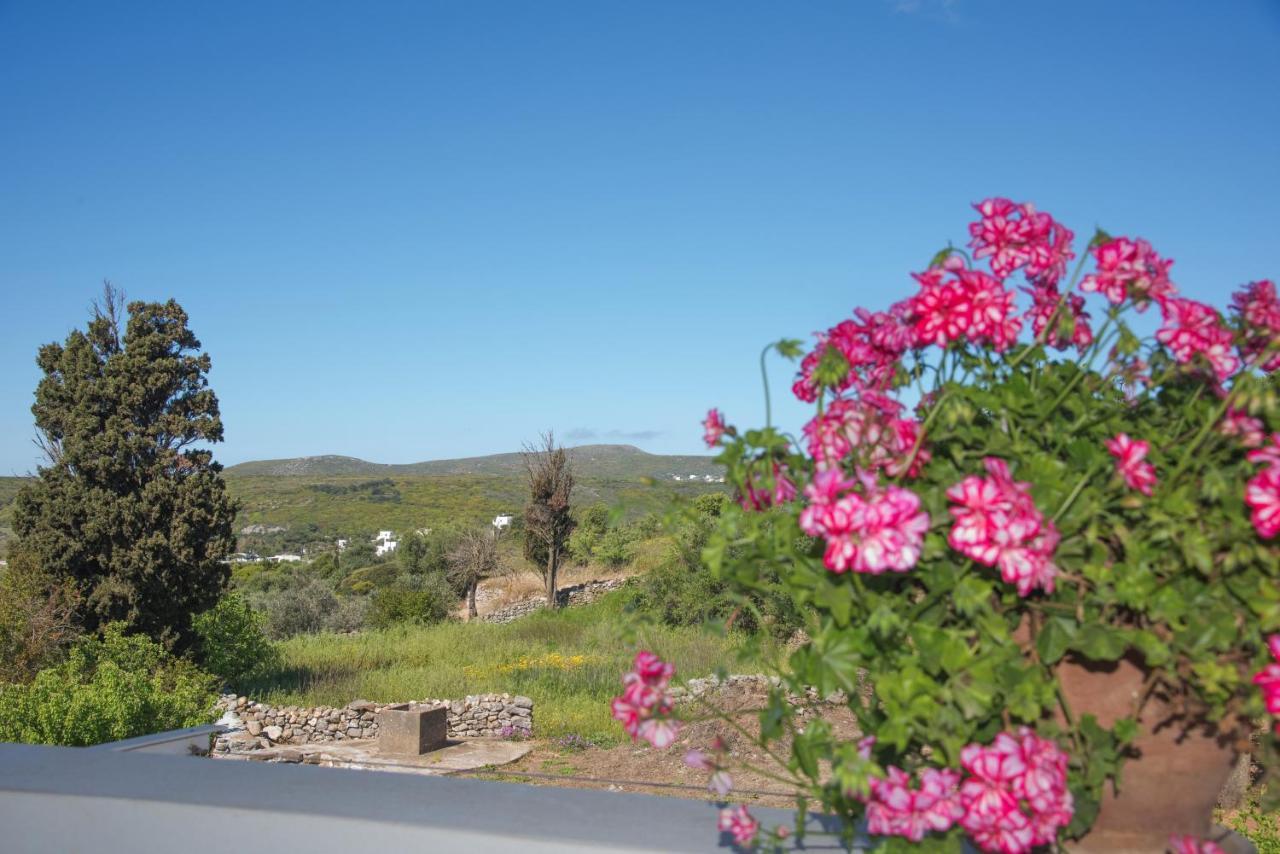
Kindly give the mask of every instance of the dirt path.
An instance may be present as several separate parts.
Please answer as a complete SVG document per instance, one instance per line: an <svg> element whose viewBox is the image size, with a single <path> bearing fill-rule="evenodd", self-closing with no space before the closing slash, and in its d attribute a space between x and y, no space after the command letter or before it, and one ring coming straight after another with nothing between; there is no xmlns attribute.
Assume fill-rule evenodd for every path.
<svg viewBox="0 0 1280 854"><path fill-rule="evenodd" d="M718 738L729 748L734 789L729 797L735 801L787 808L794 806L794 797L787 784L766 774L742 769L739 763L746 763L765 772L780 772L778 764L766 755L754 739L759 730L754 711L761 706L765 693L758 687L737 687L721 692L718 702L721 708L736 710L731 717L750 737L725 721L713 719L687 723L675 744L667 750L656 750L643 743L606 748L565 746L552 741L539 740L532 751L500 771L481 775L487 778L545 786L557 786L655 794L718 802L720 798L706 789L707 773L686 767L683 758L690 749L709 751ZM841 738L854 739L860 736L852 714L842 706L823 706L819 712ZM790 751L785 744L773 748L784 759Z"/></svg>

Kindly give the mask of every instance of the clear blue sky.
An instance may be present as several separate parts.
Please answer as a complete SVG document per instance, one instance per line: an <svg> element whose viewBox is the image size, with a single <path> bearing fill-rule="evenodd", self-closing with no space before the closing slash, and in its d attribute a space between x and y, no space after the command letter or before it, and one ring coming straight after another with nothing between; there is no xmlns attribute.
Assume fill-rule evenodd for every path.
<svg viewBox="0 0 1280 854"><path fill-rule="evenodd" d="M140 299L179 299L211 356L226 427L223 462L332 452L392 463L513 450L548 426L569 440L629 441L653 452L698 452L700 417L713 404L744 425L763 419L755 357L763 342L828 327L859 305L882 306L910 292L910 278L947 239L963 242L970 202L995 193L1034 201L1084 235L1095 225L1146 237L1176 261L1174 278L1187 294L1221 303L1240 281L1280 275L1280 5L1275 2L1028 2L845 0L838 2L458 2L442 3L0 3L0 473L24 473L36 465L30 411L36 348L81 324L103 277Z"/></svg>

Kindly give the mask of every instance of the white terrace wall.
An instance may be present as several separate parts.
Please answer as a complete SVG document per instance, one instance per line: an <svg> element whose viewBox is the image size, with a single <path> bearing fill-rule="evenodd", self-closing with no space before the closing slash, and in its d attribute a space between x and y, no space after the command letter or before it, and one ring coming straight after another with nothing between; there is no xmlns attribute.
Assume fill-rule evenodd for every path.
<svg viewBox="0 0 1280 854"><path fill-rule="evenodd" d="M216 708L224 714L223 722L232 725L232 730L218 737L213 753L247 752L280 744L321 743L376 738L378 734L378 713L393 703L380 704L359 700L340 708L326 707L270 706L245 697L232 694L221 697ZM474 695L458 700L437 700L410 701L410 706L445 706L448 710L448 738L453 739L488 737L526 737L532 735L533 717L533 701L528 697L503 693Z"/></svg>
<svg viewBox="0 0 1280 854"><path fill-rule="evenodd" d="M602 579L563 588L557 591L557 600L560 607L587 604L600 598L607 593L619 589L625 585L626 579ZM543 608L546 602L546 596L536 596L513 604L479 617L480 621L506 623L535 612Z"/></svg>

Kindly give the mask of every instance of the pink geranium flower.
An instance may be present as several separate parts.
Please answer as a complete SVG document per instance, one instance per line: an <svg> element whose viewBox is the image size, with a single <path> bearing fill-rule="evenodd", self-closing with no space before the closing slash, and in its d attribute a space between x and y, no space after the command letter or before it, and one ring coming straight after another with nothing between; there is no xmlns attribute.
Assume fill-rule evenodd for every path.
<svg viewBox="0 0 1280 854"><path fill-rule="evenodd" d="M674 707L674 701L668 691L669 682L674 674L674 667L649 651L640 651L635 657L632 670L623 677L624 692L612 700L611 707L612 716L622 724L625 732L635 741L642 739L661 749L670 746L678 735L679 723L670 717Z"/></svg>
<svg viewBox="0 0 1280 854"><path fill-rule="evenodd" d="M1228 409L1218 427L1218 432L1224 436L1240 439L1240 444L1247 448L1256 448L1262 445L1265 438L1265 429L1262 421L1249 415L1244 411L1233 407Z"/></svg>
<svg viewBox="0 0 1280 854"><path fill-rule="evenodd" d="M902 417L903 405L881 393L867 392L856 398L838 398L803 427L808 452L820 469L842 464L846 460L851 460L855 467L869 471L883 469L888 475L915 477L932 456L920 439L920 424L915 420Z"/></svg>
<svg viewBox="0 0 1280 854"><path fill-rule="evenodd" d="M963 339L976 344L988 344L998 351L1003 351L1015 342L1023 322L1014 305L1015 293L1005 288L1001 280L981 271L965 269L953 256L944 265L913 276L921 286L920 291L908 301L907 317L913 326L917 346L935 345L941 347Z"/></svg>
<svg viewBox="0 0 1280 854"><path fill-rule="evenodd" d="M829 391L838 394L852 388L858 391L882 391L890 387L903 354L915 343L911 327L905 321L906 303L897 303L886 312L871 312L863 308L855 309L854 318L844 321L818 336L818 345L802 360L798 377L791 390L800 400L812 403L817 399L819 388L814 373L830 347L841 355L849 367L843 380L830 387Z"/></svg>
<svg viewBox="0 0 1280 854"><path fill-rule="evenodd" d="M1054 844L1061 828L1067 826L1074 814L1073 799L1066 785L1067 757L1052 741L1039 738L1030 728L1022 727L1016 735L1000 732L990 746L969 745L962 750L961 761L970 775L960 787L964 811L960 823L979 847L986 851L1020 854L1036 846Z"/></svg>
<svg viewBox="0 0 1280 854"><path fill-rule="evenodd" d="M745 805L723 808L719 813L718 827L719 831L729 833L737 845L744 846L753 842L759 830L758 821L752 817Z"/></svg>
<svg viewBox="0 0 1280 854"><path fill-rule="evenodd" d="M872 781L870 797L867 802L868 832L874 835L895 835L918 843L930 832L944 832L950 829L963 814L958 788L959 774L949 769L924 768L919 773L918 785L913 788L911 775L890 765L885 778Z"/></svg>
<svg viewBox="0 0 1280 854"><path fill-rule="evenodd" d="M1241 361L1235 354L1232 334L1222 323L1217 311L1205 304L1190 299L1168 298L1160 302L1164 324L1156 333L1157 340L1166 345L1177 362L1185 365L1199 355L1208 362L1219 382L1225 381L1241 367Z"/></svg>
<svg viewBox="0 0 1280 854"><path fill-rule="evenodd" d="M709 410L703 422L704 432L704 440L708 448L712 448L718 445L726 430L726 426L722 416L718 409L713 408Z"/></svg>
<svg viewBox="0 0 1280 854"><path fill-rule="evenodd" d="M823 564L836 574L849 571L877 574L887 571L904 572L914 567L920 556L929 523L928 514L922 510L919 497L907 489L895 486L877 487L871 479L864 483L865 496L853 490L860 485L858 481L846 479L837 468L818 471L805 493L810 502L801 513L799 523L804 533L827 540Z"/></svg>
<svg viewBox="0 0 1280 854"><path fill-rule="evenodd" d="M1085 299L1077 294L1068 294L1060 310L1059 305L1063 299L1055 284L1039 284L1033 287L1022 289L1032 296L1032 306L1025 315L1032 323L1032 333L1048 347L1061 350L1074 346L1082 353L1093 342L1093 333L1089 321L1090 315L1084 311ZM1071 321L1071 333L1069 338L1062 334L1062 327L1069 317ZM1054 326L1048 327L1052 318Z"/></svg>
<svg viewBox="0 0 1280 854"><path fill-rule="evenodd" d="M750 511L759 511L794 500L798 494L796 484L790 479L786 466L775 461L771 463L772 469L773 485L771 489L753 474L748 476L746 486L738 500L743 509Z"/></svg>
<svg viewBox="0 0 1280 854"><path fill-rule="evenodd" d="M989 257L992 271L1001 280L1023 266L1028 278L1053 285L1064 275L1066 264L1074 255L1070 247L1073 234L1047 214L1038 212L1030 203L1017 204L1005 198L992 198L974 205L982 218L969 226L974 257L980 259Z"/></svg>
<svg viewBox="0 0 1280 854"><path fill-rule="evenodd" d="M1108 451L1115 459L1116 470L1129 488L1134 489L1150 497L1157 480L1154 466L1144 460L1150 449L1149 443L1141 440L1133 440L1126 433L1121 433L1104 443Z"/></svg>
<svg viewBox="0 0 1280 854"><path fill-rule="evenodd" d="M1177 290L1167 275L1173 261L1161 259L1146 240L1120 237L1101 244L1092 251L1098 268L1083 279L1080 286L1083 291L1100 293L1116 306L1130 297L1139 311L1144 311L1151 300L1161 301L1176 294Z"/></svg>
<svg viewBox="0 0 1280 854"><path fill-rule="evenodd" d="M1253 682L1261 689L1268 714L1275 716L1280 716L1280 635L1272 635L1269 639L1268 643L1270 651L1274 660L1253 676ZM1280 722L1276 727L1280 731Z"/></svg>
<svg viewBox="0 0 1280 854"><path fill-rule="evenodd" d="M1252 362L1261 359L1260 369L1270 373L1280 367L1280 304L1275 283L1267 279L1246 285L1232 297L1232 310L1242 328L1244 339L1240 349L1247 361Z"/></svg>
<svg viewBox="0 0 1280 854"><path fill-rule="evenodd" d="M947 496L955 505L950 510L955 520L948 539L953 548L983 565L999 568L1005 581L1016 585L1020 595L1027 596L1036 588L1052 593L1057 569L1052 559L1059 537L1056 527L1035 506L1030 496L1029 484L1012 481L1006 462L996 458L986 458L987 477L970 476L948 489Z"/></svg>
<svg viewBox="0 0 1280 854"><path fill-rule="evenodd" d="M1280 531L1280 465L1268 465L1246 483L1245 502L1252 509L1251 520L1258 534L1264 539L1274 538Z"/></svg>

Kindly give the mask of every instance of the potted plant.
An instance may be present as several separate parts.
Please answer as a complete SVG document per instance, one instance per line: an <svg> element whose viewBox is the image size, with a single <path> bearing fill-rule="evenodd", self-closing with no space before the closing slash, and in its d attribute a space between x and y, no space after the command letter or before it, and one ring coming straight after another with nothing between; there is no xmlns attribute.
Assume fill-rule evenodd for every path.
<svg viewBox="0 0 1280 854"><path fill-rule="evenodd" d="M1271 282L1254 282L1237 291L1225 313L1179 294L1167 261L1143 240L1097 233L1077 258L1071 230L1032 206L998 198L978 203L969 249L943 249L916 279L916 292L879 312L861 309L823 333L802 360L792 393L815 408L801 435L732 427L713 409L703 427L737 495L702 556L748 610L766 585L789 597L806 617L804 640L787 658L760 718L760 741L778 761L769 773L793 785L802 811L817 807L883 838L886 848L913 843L1017 853L1066 842L1083 850L1206 850L1213 802L1260 715L1280 712L1280 671L1266 640L1280 625L1280 420L1275 369L1280 366L1280 301ZM613 711L632 735L665 747L677 738L679 716L669 695L670 667L649 653L639 656ZM865 737L841 741L821 719L799 724L788 698L810 689L843 696ZM744 807L725 811L722 827L743 845L767 837ZM712 751L689 759L725 781L729 759ZM781 341L772 349L799 358L800 341Z"/></svg>

